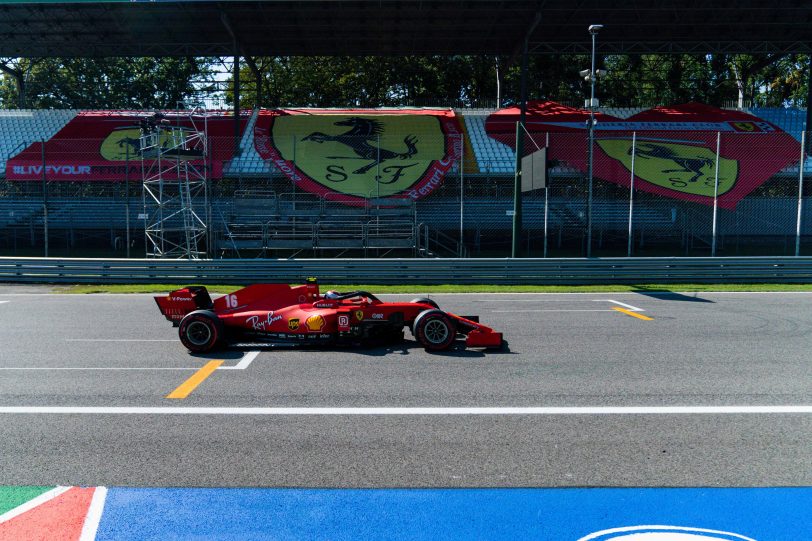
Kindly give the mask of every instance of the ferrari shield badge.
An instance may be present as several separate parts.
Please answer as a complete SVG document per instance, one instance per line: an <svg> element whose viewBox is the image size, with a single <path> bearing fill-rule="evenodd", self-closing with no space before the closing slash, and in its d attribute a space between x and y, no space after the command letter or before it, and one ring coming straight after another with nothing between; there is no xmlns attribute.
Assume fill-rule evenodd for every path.
<svg viewBox="0 0 812 541"><path fill-rule="evenodd" d="M284 110L260 117L255 132L255 143L260 156L270 160L295 183L303 189L342 203L389 197L406 197L417 199L430 193L439 186L460 152L456 117L438 113L365 114L353 111L333 111L328 114L291 114Z"/></svg>
<svg viewBox="0 0 812 541"><path fill-rule="evenodd" d="M636 176L650 183L684 193L704 196L713 197L716 184L716 156L714 151L704 146L698 146L653 140L647 141L641 138L636 143L634 155L634 171ZM632 141L628 139L601 139L596 142L606 154L621 163L628 171L632 171ZM722 157L719 161L718 180L718 196L726 193L735 185L738 175L738 161Z"/></svg>

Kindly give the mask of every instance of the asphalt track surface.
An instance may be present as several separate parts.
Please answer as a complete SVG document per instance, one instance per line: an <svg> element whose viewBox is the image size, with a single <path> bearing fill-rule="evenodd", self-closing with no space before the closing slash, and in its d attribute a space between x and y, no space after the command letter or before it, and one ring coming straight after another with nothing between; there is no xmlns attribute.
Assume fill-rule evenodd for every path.
<svg viewBox="0 0 812 541"><path fill-rule="evenodd" d="M0 285L0 485L52 485L190 487L746 487L812 486L812 293L587 294L432 295L442 308L461 314L480 314L482 322L506 333L509 352L456 351L429 355L408 335L402 346L359 350L240 349L206 356L191 356L177 340L176 330L162 318L149 295L57 295ZM183 399L165 398L212 359L224 362ZM801 406L802 410L751 410L752 406ZM709 407L705 410L682 410L678 407Z"/></svg>

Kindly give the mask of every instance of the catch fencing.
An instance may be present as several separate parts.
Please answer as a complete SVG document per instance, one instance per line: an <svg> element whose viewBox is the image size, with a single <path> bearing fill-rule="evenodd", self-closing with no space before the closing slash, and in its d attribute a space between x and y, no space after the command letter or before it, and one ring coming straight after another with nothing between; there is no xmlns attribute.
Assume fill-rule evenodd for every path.
<svg viewBox="0 0 812 541"><path fill-rule="evenodd" d="M294 171L314 177L321 167L321 181L307 183L292 177L287 165L261 159L251 144L240 143L236 156L210 171L205 197L192 203L206 220L205 253L207 258L306 257L506 257L512 253L515 156L510 148L496 141L460 135L414 134L415 142L362 139L373 148L397 153L384 161L339 154L339 143L322 141L311 133L291 134L288 154ZM642 161L655 159L651 147L640 147L647 139L669 139L669 134L633 134L626 154L637 159L635 176L621 162L595 161L590 202L586 136L534 134L530 141L559 155L549 163L546 187L522 193L522 221L519 233L520 256L534 258L600 257L705 256L812 256L812 189L808 177L812 169L800 142L809 147L810 135L794 134L798 159L774 173L734 204L728 193L731 154L748 154L740 140L714 133L704 134L707 138L719 137L720 145L696 164L675 161L676 174L665 188L691 189L690 183L707 198L705 203L640 188L656 179L639 169ZM112 178L89 181L55 180L52 166L72 157L52 152L44 154L37 180L0 179L0 256L68 256L139 257L147 254L144 238L146 216L139 158ZM421 151L453 149L453 157L442 172L442 183L432 183L408 169L411 145ZM769 157L739 162L739 176L754 168L769 170ZM209 146L235 150L234 138L212 138ZM103 141L82 140L88 151L97 152ZM366 180L351 185L348 174L358 171ZM346 157L337 169L324 160ZM706 184L720 175L720 187ZM528 142L522 154L536 149ZM623 173L629 178L624 184L618 180ZM746 134L756 141L762 134Z"/></svg>

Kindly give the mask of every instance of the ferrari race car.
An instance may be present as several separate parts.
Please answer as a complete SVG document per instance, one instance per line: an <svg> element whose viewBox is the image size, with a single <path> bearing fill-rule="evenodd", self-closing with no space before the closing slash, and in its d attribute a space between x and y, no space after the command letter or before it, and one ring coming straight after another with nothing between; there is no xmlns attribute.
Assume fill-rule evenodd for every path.
<svg viewBox="0 0 812 541"><path fill-rule="evenodd" d="M316 280L308 280L305 285L293 287L282 284L262 284L252 285L213 300L204 286L186 287L155 298L162 314L178 328L181 342L193 353L202 353L233 343L256 342L309 345L370 345L402 341L404 327L408 326L416 339L427 351L445 351L454 344L458 335L465 336L466 347L502 348L503 344L502 334L480 323L477 316L458 316L441 310L432 299L419 298L409 302L385 303L369 292L355 291L344 293L331 292L321 295Z"/></svg>

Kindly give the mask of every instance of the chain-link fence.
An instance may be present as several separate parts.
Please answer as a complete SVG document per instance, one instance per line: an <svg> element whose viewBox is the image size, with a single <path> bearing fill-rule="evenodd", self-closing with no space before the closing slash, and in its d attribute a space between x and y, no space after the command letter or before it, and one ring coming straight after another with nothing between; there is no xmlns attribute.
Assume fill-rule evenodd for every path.
<svg viewBox="0 0 812 541"><path fill-rule="evenodd" d="M429 130L352 134L349 124L338 131L308 129L272 137L264 146L249 138L209 138L205 155L166 156L161 187L145 192L144 181L158 157L144 154L136 141L78 140L30 144L8 160L4 179L0 180L0 255L142 257L150 251L145 235L153 212L174 196L177 209L190 208L206 234L195 240L195 250L207 257L418 256L504 257L512 255L515 157L507 148L489 155L486 144L463 135ZM769 133L649 132L615 134L597 133L593 149L592 182L589 177L588 138L584 129L567 133L532 133L527 136L522 156L543 148L547 151L546 186L521 193L520 255L536 257L584 257L590 249L591 256L812 255L812 191L807 180L812 168L800 149L809 144L809 135L795 134L778 138ZM181 235L188 226L181 210L161 221L167 235ZM206 190L194 194L177 190L192 169L203 180Z"/></svg>

